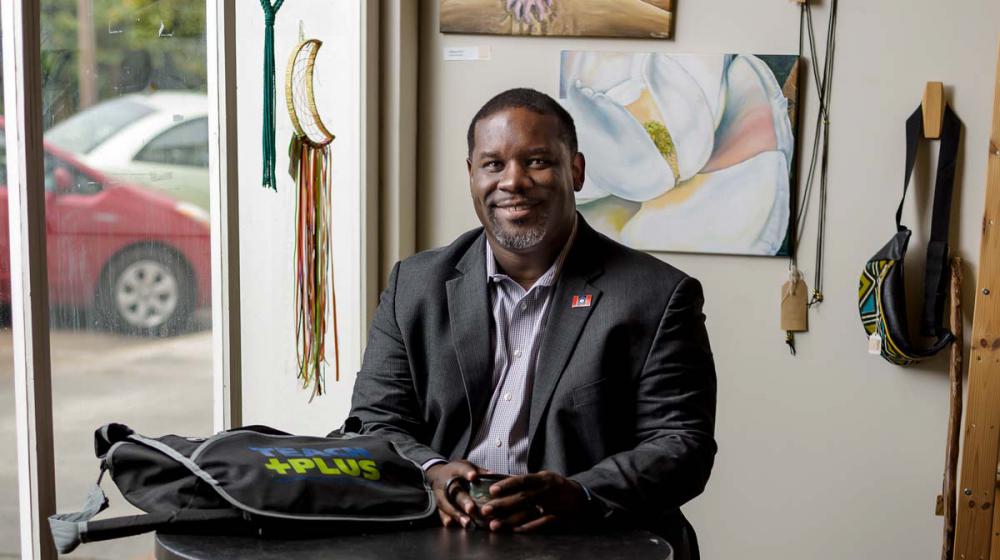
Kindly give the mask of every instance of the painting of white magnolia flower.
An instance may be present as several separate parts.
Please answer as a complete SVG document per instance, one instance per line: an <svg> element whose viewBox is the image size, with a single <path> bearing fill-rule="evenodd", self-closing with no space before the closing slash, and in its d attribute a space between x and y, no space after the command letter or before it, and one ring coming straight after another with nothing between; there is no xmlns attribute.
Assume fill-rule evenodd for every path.
<svg viewBox="0 0 1000 560"><path fill-rule="evenodd" d="M585 187L577 195L577 207L591 225L603 233L640 250L759 255L788 255L791 220L790 174L792 169L797 95L798 57L793 55L704 55L563 51L561 63L560 100L575 119L580 148L587 160Z"/></svg>

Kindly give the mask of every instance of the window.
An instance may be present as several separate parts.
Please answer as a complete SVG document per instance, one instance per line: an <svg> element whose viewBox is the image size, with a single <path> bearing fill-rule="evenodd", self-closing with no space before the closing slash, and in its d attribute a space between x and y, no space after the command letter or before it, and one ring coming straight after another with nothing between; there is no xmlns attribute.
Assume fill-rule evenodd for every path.
<svg viewBox="0 0 1000 560"><path fill-rule="evenodd" d="M182 120L175 117L189 105L207 103L206 1L187 0L165 3L152 0L88 2L41 0L42 70L43 123L52 125L46 132L45 189L56 194L46 198L46 209L55 477L60 510L78 509L99 471L93 451L93 430L115 421L152 435L171 433L202 435L212 432L212 355L210 230L207 210L178 212L177 188L161 188L172 164L208 166L207 119ZM152 550L152 535L88 544L82 553L89 558L110 559L148 557ZM113 516L140 513L122 498L113 484L105 483ZM208 200L208 172L187 180L184 187ZM147 139L145 168L134 168L130 161ZM66 56L64 66L43 63ZM82 3L93 7L89 14L77 11Z"/></svg>
<svg viewBox="0 0 1000 560"><path fill-rule="evenodd" d="M195 167L208 167L208 129L207 118L198 118L176 126L164 132L149 142L138 154L134 159L141 161Z"/></svg>
<svg viewBox="0 0 1000 560"><path fill-rule="evenodd" d="M290 129L287 118L278 110L280 192L246 189L246 198L236 201L236 181L252 183L259 170L260 144L252 133L237 147L233 122L248 130L260 114L260 59L234 54L236 42L260 41L260 6L229 0L223 2L136 0L43 0L39 3L0 3L5 28L40 18L41 51L24 54L30 65L7 65L3 79L36 100L41 114L26 116L30 127L44 125L51 152L25 155L35 166L44 161L44 187L61 194L45 197L45 224L36 213L15 216L33 242L44 242L48 255L44 261L22 247L18 274L48 261L49 328L29 328L30 340L48 340L51 351L52 404L28 420L54 432L54 461L46 459L36 470L54 464L59 511L77 509L96 476L98 463L93 454L93 430L107 421L125 422L142 433L206 435L225 422L267 422L301 433L326 433L343 419L361 352L366 303L376 295L363 289L378 241L362 234L364 220L374 223L374 197L363 190L374 163L374 136L366 137L367 99L377 99L375 67L367 58L377 20L366 15L377 3L302 0L283 9L284 20L306 19L305 32L329 44L317 64L316 82L322 113L342 139L334 148L335 257L341 318L341 383L329 381L330 396L309 405L295 378L294 334L291 325L291 225L295 198L281 160ZM0 522L9 521L0 532L0 556L19 555L16 507L16 472L0 473ZM86 545L85 557L103 559L149 557L152 537L148 536ZM29 380L34 376L24 345L14 346L0 324L0 361L10 352ZM20 523L38 522L38 496L53 495L44 479L22 507ZM275 60L282 67L296 36L294 26L282 26ZM105 478L112 507L103 517L135 512ZM240 202L239 211L209 215L209 192L217 209L220 176L229 186L222 199L223 211ZM8 248L1 248L0 289L10 300ZM310 28L308 15L326 9L335 25ZM38 317L29 295L18 304L17 317ZM36 274L21 293L44 292ZM227 264L238 261L237 234L244 236L241 268ZM0 451L13 442L13 427L8 435L0 429ZM240 306L267 320L240 320ZM233 103L237 83L253 95ZM226 161L209 160L207 150L222 150ZM245 228L231 227L237 214L248 216ZM217 30L235 28L235 36L219 37ZM31 29L15 46L30 45ZM223 76L237 75L233 83L220 83ZM0 387L0 404L9 395Z"/></svg>
<svg viewBox="0 0 1000 560"><path fill-rule="evenodd" d="M152 107L146 106L127 99L113 99L95 106L88 111L78 113L62 122L48 131L46 138L52 144L60 148L77 153L86 154L128 126L154 111ZM62 87L57 84L52 84L56 87Z"/></svg>
<svg viewBox="0 0 1000 560"><path fill-rule="evenodd" d="M15 409L12 349L12 333L11 329L9 276L10 272L8 244L8 229L6 193L1 190L0 199L2 203L0 210L0 250L0 333L0 427L0 452L4 453L12 461L16 454ZM6 557L15 558L20 554L18 506L18 484L16 468L0 469L0 558ZM6 138L0 129L0 188L5 188L7 183ZM2 92L0 92L0 118L4 114Z"/></svg>

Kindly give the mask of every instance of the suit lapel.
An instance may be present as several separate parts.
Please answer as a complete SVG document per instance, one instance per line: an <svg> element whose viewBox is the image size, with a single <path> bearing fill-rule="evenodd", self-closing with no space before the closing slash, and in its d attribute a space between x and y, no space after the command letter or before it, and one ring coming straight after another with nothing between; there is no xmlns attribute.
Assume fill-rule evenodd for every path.
<svg viewBox="0 0 1000 560"><path fill-rule="evenodd" d="M471 422L465 441L459 445L463 456L467 455L473 431L480 425L492 392L491 326L491 314L489 307L485 262L485 238L483 234L469 249L456 266L459 275L446 282L447 302L454 350L458 361L468 402Z"/></svg>
<svg viewBox="0 0 1000 560"><path fill-rule="evenodd" d="M604 272L593 255L599 243L598 235L579 217L577 238L567 257L553 290L536 366L531 399L529 422L529 442L533 440L544 412L589 317L598 304L602 291L589 282ZM573 307L573 296L591 296L589 305Z"/></svg>

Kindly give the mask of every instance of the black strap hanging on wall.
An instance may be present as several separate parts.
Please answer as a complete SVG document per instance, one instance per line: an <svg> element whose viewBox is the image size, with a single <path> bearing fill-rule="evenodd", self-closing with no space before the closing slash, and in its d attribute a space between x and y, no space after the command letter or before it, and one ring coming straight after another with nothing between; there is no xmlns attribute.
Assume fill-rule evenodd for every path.
<svg viewBox="0 0 1000 560"><path fill-rule="evenodd" d="M924 291L924 305L921 318L920 329L922 335L937 337L948 331L941 324L947 294L949 245L948 240L955 171L962 123L949 105L945 105L934 195L931 231L927 249ZM902 197L896 213L897 232L907 230L906 226L902 225L902 213L920 142L924 135L922 107L918 107L908 119L906 125L906 139L907 143L905 177Z"/></svg>

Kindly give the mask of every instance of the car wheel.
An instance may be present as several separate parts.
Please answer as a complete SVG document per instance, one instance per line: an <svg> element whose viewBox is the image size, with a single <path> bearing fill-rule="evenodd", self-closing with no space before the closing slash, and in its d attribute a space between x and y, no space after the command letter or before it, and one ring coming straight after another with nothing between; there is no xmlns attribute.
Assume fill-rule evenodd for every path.
<svg viewBox="0 0 1000 560"><path fill-rule="evenodd" d="M195 302L195 288L190 268L182 257L166 249L146 246L129 249L115 256L109 264L102 278L97 300L98 311L111 328L118 331L147 336L166 336L175 334L188 324Z"/></svg>

